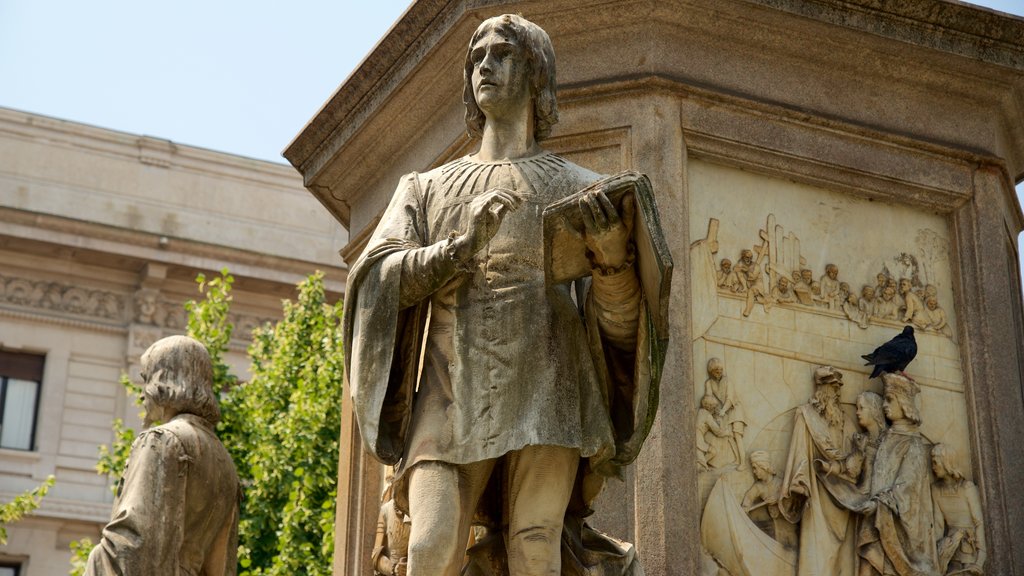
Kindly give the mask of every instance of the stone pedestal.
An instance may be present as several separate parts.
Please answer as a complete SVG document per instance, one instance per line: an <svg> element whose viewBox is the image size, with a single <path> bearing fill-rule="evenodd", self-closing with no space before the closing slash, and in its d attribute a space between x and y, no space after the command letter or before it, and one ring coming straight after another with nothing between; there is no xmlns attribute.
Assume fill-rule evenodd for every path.
<svg viewBox="0 0 1024 576"><path fill-rule="evenodd" d="M698 421L710 357L719 357L745 414L744 451L764 451L782 474L795 410L810 399L815 367L832 364L846 376L840 399L850 419L859 392L883 390L859 358L898 333L906 321L918 325L919 357L907 370L919 387L925 441L955 446L964 472L980 489L988 547L987 574L1024 574L1024 521L1015 507L1016 487L1024 483L1024 401L1021 386L1024 344L1016 237L1024 224L1012 187L1024 172L1024 20L940 0L917 2L746 0L684 0L669 2L472 2L428 0L416 2L285 152L311 191L351 234L343 255L350 265L359 254L403 173L431 168L475 150L463 123L461 74L466 45L478 23L491 15L520 12L550 33L558 59L560 122L542 146L601 173L635 169L651 176L676 267L671 315L671 349L665 365L659 417L635 467L603 495L594 525L637 545L648 574L697 574L708 560L701 549L700 522L713 481L723 476L740 499L754 479L725 458L705 471L698 463ZM367 574L382 480L381 467L363 453L348 405L342 431L335 574ZM761 300L718 283L721 260L739 261L748 249L761 270ZM896 281L896 313L858 313L864 285L875 286L879 272ZM899 293L902 277L924 306L932 294L945 323L905 317L908 297ZM829 264L857 297L849 304L830 289ZM790 301L777 280L796 271L800 285Z"/></svg>

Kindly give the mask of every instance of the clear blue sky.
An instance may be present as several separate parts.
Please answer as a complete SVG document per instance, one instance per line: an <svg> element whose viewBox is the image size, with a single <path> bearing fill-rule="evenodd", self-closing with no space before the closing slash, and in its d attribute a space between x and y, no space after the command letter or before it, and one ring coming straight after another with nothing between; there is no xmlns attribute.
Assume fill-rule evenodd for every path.
<svg viewBox="0 0 1024 576"><path fill-rule="evenodd" d="M280 153L407 8L406 0L91 0L0 0L0 106L66 119L112 129L169 139L175 142L283 163ZM987 0L974 3L1024 16L1024 0Z"/></svg>
<svg viewBox="0 0 1024 576"><path fill-rule="evenodd" d="M88 0L0 0L0 106L21 110L282 163L280 153L410 4L405 0ZM1024 0L988 0L984 5L1011 13L1024 14Z"/></svg>

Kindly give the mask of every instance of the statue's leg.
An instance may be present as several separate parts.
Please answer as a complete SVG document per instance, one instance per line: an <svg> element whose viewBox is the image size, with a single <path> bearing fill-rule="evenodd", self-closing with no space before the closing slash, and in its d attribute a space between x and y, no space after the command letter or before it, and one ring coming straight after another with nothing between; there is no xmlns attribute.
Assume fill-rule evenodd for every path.
<svg viewBox="0 0 1024 576"><path fill-rule="evenodd" d="M579 461L579 450L552 446L529 446L517 452L508 455L509 511L510 515L508 551L511 576L558 576L560 572L560 541L564 516L571 494Z"/></svg>
<svg viewBox="0 0 1024 576"><path fill-rule="evenodd" d="M410 471L408 494L411 525L409 544L408 576L458 576L465 553L473 513L494 466L494 459L465 465L457 465L434 461L417 463Z"/></svg>

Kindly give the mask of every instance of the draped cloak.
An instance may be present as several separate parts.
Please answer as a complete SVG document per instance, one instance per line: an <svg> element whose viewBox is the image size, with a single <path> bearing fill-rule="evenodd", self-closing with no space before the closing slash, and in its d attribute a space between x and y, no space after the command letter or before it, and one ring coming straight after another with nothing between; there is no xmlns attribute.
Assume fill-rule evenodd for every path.
<svg viewBox="0 0 1024 576"><path fill-rule="evenodd" d="M381 462L396 465L396 497L400 497L403 474L418 462L432 460L461 464L496 458L529 445L556 445L578 449L591 468L609 476L636 457L654 418L666 342L656 335L641 290L635 345L624 351L602 334L590 280L547 287L544 279L542 209L598 180L600 176L547 152L530 158L498 162L478 162L465 157L423 174L412 173L404 177L362 255L350 270L345 301L345 374L364 447ZM497 234L463 269L444 253L450 235L468 231L470 201L495 187L513 189L525 199L519 209L506 214Z"/></svg>

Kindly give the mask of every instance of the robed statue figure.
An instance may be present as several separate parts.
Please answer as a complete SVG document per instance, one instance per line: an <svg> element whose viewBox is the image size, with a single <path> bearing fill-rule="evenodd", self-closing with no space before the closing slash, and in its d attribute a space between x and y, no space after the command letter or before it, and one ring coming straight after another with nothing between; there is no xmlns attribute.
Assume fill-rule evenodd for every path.
<svg viewBox="0 0 1024 576"><path fill-rule="evenodd" d="M411 517L408 564L409 576L458 575L474 522L496 537L486 546L491 559L513 576L576 573L599 562L607 574L642 574L632 547L590 530L583 522L606 477L618 475L637 455L653 421L666 340L656 332L636 261L645 257L632 238L637 203L628 195L615 204L599 189L580 196L584 241L593 272L585 279L557 284L546 281L543 208L582 190L602 177L538 146L557 121L554 54L549 37L540 27L518 16L504 15L484 21L471 38L464 70L467 130L481 139L479 151L429 171L404 176L365 251L350 271L345 300L346 377L364 445L381 462L397 465L394 492L397 506Z"/></svg>

